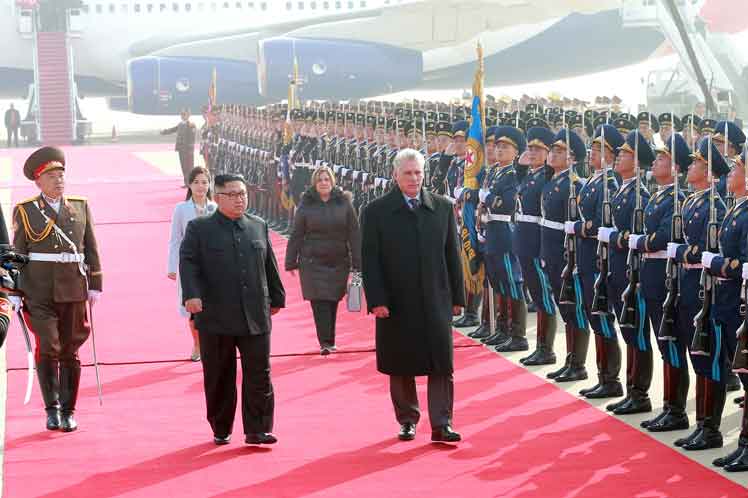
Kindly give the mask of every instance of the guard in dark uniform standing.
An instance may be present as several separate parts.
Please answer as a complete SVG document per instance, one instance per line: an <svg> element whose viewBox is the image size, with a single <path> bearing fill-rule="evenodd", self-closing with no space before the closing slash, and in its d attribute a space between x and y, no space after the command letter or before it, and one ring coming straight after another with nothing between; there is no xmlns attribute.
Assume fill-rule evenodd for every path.
<svg viewBox="0 0 748 498"><path fill-rule="evenodd" d="M595 334L596 356L598 375L598 382L595 386L581 390L580 394L588 398L604 398L621 396L623 392L619 377L621 362L621 355L614 324L614 315L609 310L604 314L592 314L591 309L593 298L595 281L599 272L597 268L597 231L602 225L602 217L604 185L606 181L610 199L619 188L613 172L616 151L624 142L624 138L613 125L601 124L596 130L593 136L589 164L594 174L578 193L578 202L581 220L567 221L565 225L566 233L576 236L578 241L576 255L578 272L585 313ZM607 170L603 169L603 159L607 166Z"/></svg>
<svg viewBox="0 0 748 498"><path fill-rule="evenodd" d="M21 270L20 290L24 293L23 302L32 329L37 337L37 372L47 415L47 430L76 431L77 424L73 416L77 400L81 371L78 349L84 344L91 332L86 302L95 303L102 290L102 273L90 209L86 198L64 195L65 156L61 150L53 147L44 147L34 152L24 164L24 174L40 188L41 194L16 205L13 218L14 236L13 243L17 251L28 255L32 261Z"/></svg>

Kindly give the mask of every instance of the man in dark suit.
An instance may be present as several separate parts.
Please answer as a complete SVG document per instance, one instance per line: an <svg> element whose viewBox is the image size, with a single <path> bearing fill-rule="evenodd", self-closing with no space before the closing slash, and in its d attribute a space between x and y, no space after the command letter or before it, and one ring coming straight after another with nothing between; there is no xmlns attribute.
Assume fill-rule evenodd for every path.
<svg viewBox="0 0 748 498"><path fill-rule="evenodd" d="M194 153L197 129L194 123L190 121L190 112L186 109L181 112L181 121L177 126L160 131L162 135L176 133L176 138L175 149L178 153L184 180L184 186L187 187L189 175L194 167Z"/></svg>
<svg viewBox="0 0 748 498"><path fill-rule="evenodd" d="M463 278L455 216L452 205L447 199L422 188L424 158L418 151L403 148L394 160L394 176L397 186L384 196L368 204L362 215L363 224L362 257L363 282L369 310L376 315L376 353L378 370L390 376L390 391L397 419L401 426L398 436L401 440L413 440L420 415L414 376L428 376L428 403L433 441L456 442L462 438L451 427L453 400L453 343L451 322L452 316L459 315L465 302Z"/></svg>
<svg viewBox="0 0 748 498"><path fill-rule="evenodd" d="M11 147L12 140L15 147L18 147L18 135L21 122L20 112L16 109L12 103L6 112L4 117L4 121L7 132L7 148Z"/></svg>
<svg viewBox="0 0 748 498"><path fill-rule="evenodd" d="M242 371L242 416L246 444L274 444L277 440L271 433L273 424L274 396L270 375L269 351L270 347L271 316L285 306L285 292L280 279L266 224L262 219L246 214L247 204L246 187L242 176L226 174L215 177L215 191L218 208L214 215L194 220L188 224L180 251L180 273L185 309L194 315L200 339L208 420L214 433L214 442L219 445L230 442L237 401L236 376L236 348L240 350Z"/></svg>

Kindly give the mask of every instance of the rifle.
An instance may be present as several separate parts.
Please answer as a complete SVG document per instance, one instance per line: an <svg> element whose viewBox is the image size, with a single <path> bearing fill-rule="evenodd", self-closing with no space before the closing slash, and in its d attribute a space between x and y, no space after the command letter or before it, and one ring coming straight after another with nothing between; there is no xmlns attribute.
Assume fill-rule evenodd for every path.
<svg viewBox="0 0 748 498"><path fill-rule="evenodd" d="M638 305L637 300L637 294L640 283L641 255L635 248L629 248L627 259L627 274L629 282L621 297L623 304L621 315L619 319L620 328L636 328L640 318L637 312ZM639 145L639 135L637 134L635 140L635 150L634 154L636 182L635 187L635 207L632 220L632 234L644 234L644 216L641 197L641 177L638 153Z"/></svg>
<svg viewBox="0 0 748 498"><path fill-rule="evenodd" d="M709 356L712 350L711 337L709 325L710 312L715 300L714 286L715 278L708 269L704 268L701 273L701 289L699 294L702 299L702 307L694 319L695 333L691 345L691 354L698 356ZM718 235L719 225L717 221L716 196L712 165L712 144L711 135L708 135L708 144L707 173L709 184L709 221L707 232L706 251L713 252L719 252Z"/></svg>
<svg viewBox="0 0 748 498"><path fill-rule="evenodd" d="M566 233L564 243L564 256L565 264L561 276L562 284L559 299L560 304L576 305L576 294L573 279L573 275L576 270L576 236ZM569 167L569 195L567 207L567 221L577 221L579 217L576 195L576 182L577 178L574 166L570 160L570 130L565 127L566 133L566 145L567 163Z"/></svg>
<svg viewBox="0 0 748 498"><path fill-rule="evenodd" d="M679 262L674 258L668 258L666 265L666 284L667 294L663 306L663 313L657 334L658 341L675 341L674 324L676 313L676 306L680 292L679 277ZM673 194L673 214L671 220L671 242L679 244L684 243L684 239L680 198L679 199L680 188L678 174L678 166L676 162L674 132L671 136L671 170L674 181Z"/></svg>
<svg viewBox="0 0 748 498"><path fill-rule="evenodd" d="M608 315L610 311L607 281L608 279L609 259L608 244L599 241L597 247L597 267L599 272L594 284L593 300L591 304L591 313L597 315ZM600 147L603 177L602 227L612 227L612 210L610 202L610 196L608 184L608 165L605 158L605 126L601 127L601 143Z"/></svg>

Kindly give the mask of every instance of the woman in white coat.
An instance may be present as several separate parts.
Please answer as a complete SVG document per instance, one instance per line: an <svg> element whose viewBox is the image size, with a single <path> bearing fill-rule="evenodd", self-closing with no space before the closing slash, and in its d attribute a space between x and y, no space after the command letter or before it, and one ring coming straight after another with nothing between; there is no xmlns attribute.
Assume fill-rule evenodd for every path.
<svg viewBox="0 0 748 498"><path fill-rule="evenodd" d="M179 266L179 251L187 225L195 217L211 215L216 210L216 203L212 201L211 180L209 171L203 167L194 167L188 177L188 189L186 200L176 205L171 222L171 234L169 244L167 277L176 281L178 286L179 311L181 316L188 318L188 325L191 331L193 340L193 347L190 359L194 361L200 361L200 353L198 333L195 327L193 318L186 310L182 304L182 292L177 273Z"/></svg>

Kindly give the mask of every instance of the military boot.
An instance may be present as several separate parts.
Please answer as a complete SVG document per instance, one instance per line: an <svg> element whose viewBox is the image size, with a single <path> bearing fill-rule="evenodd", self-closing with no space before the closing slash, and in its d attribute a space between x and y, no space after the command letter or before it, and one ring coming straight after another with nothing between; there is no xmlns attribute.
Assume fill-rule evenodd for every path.
<svg viewBox="0 0 748 498"><path fill-rule="evenodd" d="M551 315L545 313L542 309L538 309L536 313L537 319L537 343L535 352L530 356L520 360L524 365L529 366L552 364L556 363L556 356L553 350L553 344L555 339L556 327L556 318L555 314Z"/></svg>
<svg viewBox="0 0 748 498"><path fill-rule="evenodd" d="M507 340L496 347L496 351L501 352L527 351L529 347L526 337L526 332L527 310L526 303L523 298L516 300L510 300L509 307L511 319L510 324L509 336Z"/></svg>
<svg viewBox="0 0 748 498"><path fill-rule="evenodd" d="M495 320L496 328L493 334L481 340L481 342L489 346L495 346L504 342L507 340L509 333L509 320L508 299L500 293L495 293L495 298L494 300L497 314Z"/></svg>
<svg viewBox="0 0 748 498"><path fill-rule="evenodd" d="M467 303L463 316L454 321L452 325L457 328L465 328L479 325L478 318L478 309L480 306L480 294L476 294L468 292L467 295Z"/></svg>
<svg viewBox="0 0 748 498"><path fill-rule="evenodd" d="M484 286L484 294L483 303L481 309L481 323L479 327L468 335L470 338L481 339L488 337L491 333L490 324L490 312L489 300L487 295L488 289Z"/></svg>
<svg viewBox="0 0 748 498"><path fill-rule="evenodd" d="M571 366L572 359L573 355L574 339L573 327L569 323L565 323L565 334L566 350L567 352L564 365L562 367L547 374L546 377L550 379L555 379L559 376L565 373Z"/></svg>
<svg viewBox="0 0 748 498"><path fill-rule="evenodd" d="M686 411L686 407L689 385L689 377L688 366L677 368L665 363L669 373L666 378L669 385L667 389L669 394L669 400L666 412L662 417L646 426L646 429L652 432L666 432L680 430L684 430L689 428L689 421Z"/></svg>
<svg viewBox="0 0 748 498"><path fill-rule="evenodd" d="M621 351L616 337L609 338L600 336L601 342L602 355L600 379L600 384L598 388L583 395L590 399L598 399L614 397L618 397L623 395L623 389L619 378L621 362Z"/></svg>
<svg viewBox="0 0 748 498"><path fill-rule="evenodd" d="M36 366L40 389L45 407L46 417L46 426L47 430L56 430L60 429L60 404L59 400L60 394L59 369L59 361L47 358L41 358L38 362Z"/></svg>
<svg viewBox="0 0 748 498"><path fill-rule="evenodd" d="M77 423L73 417L78 395L81 371L80 362L77 360L60 361L60 393L61 415L61 422L60 427L63 432L71 432L77 430Z"/></svg>
<svg viewBox="0 0 748 498"><path fill-rule="evenodd" d="M715 448L721 448L723 445L723 439L720 429L722 415L726 399L726 383L716 382L706 378L705 387L704 419L701 432L694 438L682 446L686 451L697 451Z"/></svg>
<svg viewBox="0 0 748 498"><path fill-rule="evenodd" d="M554 379L557 382L569 382L588 379L588 375L585 366L586 359L589 343L589 332L585 327L584 329L571 326L570 328L573 335L573 346L570 364L568 368L564 372Z"/></svg>
<svg viewBox="0 0 748 498"><path fill-rule="evenodd" d="M737 449L728 455L724 457L714 460L713 464L717 466L723 466L727 472L737 472L748 471L748 411L744 408L742 412L741 429Z"/></svg>
<svg viewBox="0 0 748 498"><path fill-rule="evenodd" d="M626 403L631 399L631 394L633 387L633 379L635 352L633 346L626 345L626 353L627 357L626 362L626 396L622 399L616 402L611 403L605 406L607 411L612 411Z"/></svg>

